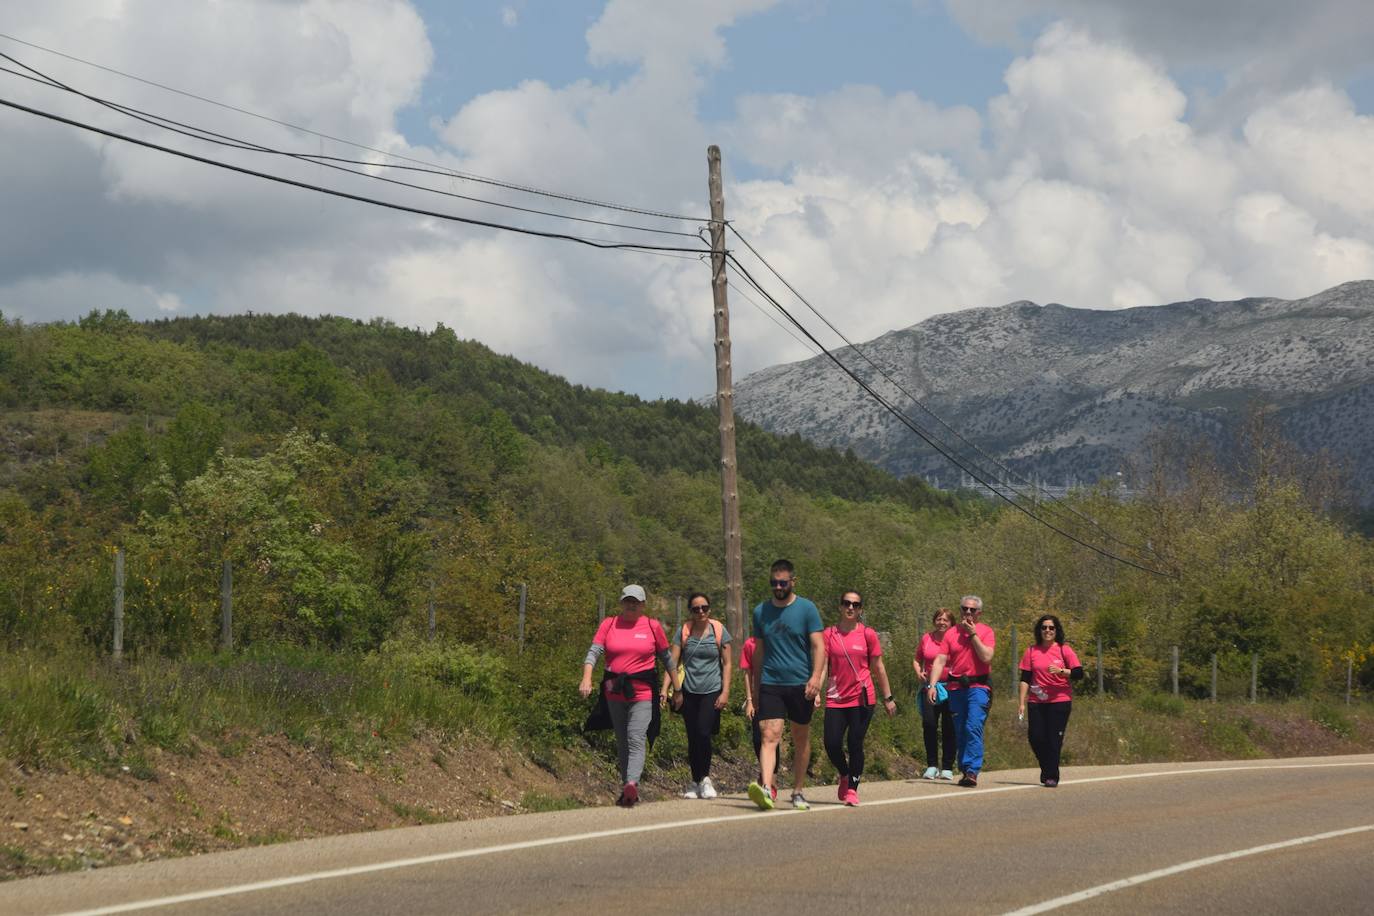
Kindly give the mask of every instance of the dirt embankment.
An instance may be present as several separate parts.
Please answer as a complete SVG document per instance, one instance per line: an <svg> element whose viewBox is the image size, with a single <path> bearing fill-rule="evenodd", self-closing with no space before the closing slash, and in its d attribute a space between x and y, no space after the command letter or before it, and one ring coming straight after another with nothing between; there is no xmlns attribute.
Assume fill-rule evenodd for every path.
<svg viewBox="0 0 1374 916"><path fill-rule="evenodd" d="M606 781L591 772L577 773L570 760L561 779L482 739L450 744L420 740L366 765L328 757L276 736L242 741L230 756L210 747L191 755L152 752L147 768L109 773L29 771L3 761L4 785L0 801L0 877L16 877L325 835L607 802Z"/></svg>

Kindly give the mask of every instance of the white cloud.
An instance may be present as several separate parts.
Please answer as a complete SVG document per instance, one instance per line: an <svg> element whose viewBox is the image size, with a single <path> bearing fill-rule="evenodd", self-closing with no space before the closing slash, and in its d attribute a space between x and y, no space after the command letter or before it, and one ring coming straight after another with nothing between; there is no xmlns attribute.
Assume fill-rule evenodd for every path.
<svg viewBox="0 0 1374 916"><path fill-rule="evenodd" d="M506 6L501 9L501 20L504 27L511 29L516 28L519 24L519 13L514 7Z"/></svg>
<svg viewBox="0 0 1374 916"><path fill-rule="evenodd" d="M705 146L722 137L728 180L727 214L791 281L857 340L942 312L1024 298L1108 309L1202 296L1305 295L1341 281L1374 275L1374 123L1329 84L1273 90L1244 110L1241 131L1197 124L1164 55L1145 53L1131 28L1049 26L1006 71L1006 92L981 110L942 107L916 94L853 86L811 97L794 93L743 96L726 124L705 124L697 111L703 89L728 62L728 27L777 0L718 0L681 7L613 0L585 36L590 61L630 65L627 77L552 85L535 79L467 100L442 123L439 149L409 147L395 129L398 112L416 98L433 57L422 21L403 0L247 2L201 10L131 0L110 4L30 5L20 25L26 37L316 129L475 172L606 199L697 214L705 212ZM711 388L713 359L709 272L700 262L609 252L466 228L314 197L0 114L0 168L13 179L0 186L0 213L29 213L23 225L0 217L0 308L27 318L72 317L94 307L124 307L143 316L195 310L333 312L428 327L437 322L579 381L653 394L694 395ZM122 82L98 83L125 101L296 148L318 148L320 141ZM736 374L805 354L805 350L737 295L732 314ZM321 167L271 162L272 170L449 211L492 217L493 211L330 174ZM116 123L31 86L25 96ZM602 210L600 218L664 226L649 218ZM498 193L457 181L437 181L443 191ZM585 235L624 238L626 230L579 225ZM90 73L64 64L59 75L91 85ZM663 235L653 241L691 246L696 240ZM521 224L569 226L524 215Z"/></svg>

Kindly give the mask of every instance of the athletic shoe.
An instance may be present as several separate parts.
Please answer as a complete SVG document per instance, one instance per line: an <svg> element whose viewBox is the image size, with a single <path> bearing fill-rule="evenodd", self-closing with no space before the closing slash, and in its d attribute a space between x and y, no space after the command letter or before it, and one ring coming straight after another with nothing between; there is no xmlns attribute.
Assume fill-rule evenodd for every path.
<svg viewBox="0 0 1374 916"><path fill-rule="evenodd" d="M747 789L748 797L762 810L772 810L775 806L776 790L762 786L757 782L752 782Z"/></svg>
<svg viewBox="0 0 1374 916"><path fill-rule="evenodd" d="M630 808L635 806L639 802L637 786L634 782L628 782L623 787L619 804L624 807Z"/></svg>
<svg viewBox="0 0 1374 916"><path fill-rule="evenodd" d="M793 792L790 799L792 808L797 810L804 811L810 810L811 807L801 792Z"/></svg>
<svg viewBox="0 0 1374 916"><path fill-rule="evenodd" d="M697 799L702 797L700 784L694 782L690 782L682 794L682 798Z"/></svg>
<svg viewBox="0 0 1374 916"><path fill-rule="evenodd" d="M1043 786L1050 788L1056 788L1058 784L1058 780L1054 779L1048 779L1043 782Z"/></svg>
<svg viewBox="0 0 1374 916"><path fill-rule="evenodd" d="M953 773L950 769L941 770L938 779L945 781L953 781Z"/></svg>
<svg viewBox="0 0 1374 916"><path fill-rule="evenodd" d="M716 798L718 794L709 776L705 776L699 785L699 796L703 799L712 799Z"/></svg>
<svg viewBox="0 0 1374 916"><path fill-rule="evenodd" d="M859 796L856 788L849 787L846 792L843 801L846 806L859 806Z"/></svg>
<svg viewBox="0 0 1374 916"><path fill-rule="evenodd" d="M931 766L924 771L922 778L928 780L935 780L939 774L938 768Z"/></svg>
<svg viewBox="0 0 1374 916"><path fill-rule="evenodd" d="M965 773L958 782L958 785L962 787L977 787L977 774L971 773Z"/></svg>
<svg viewBox="0 0 1374 916"><path fill-rule="evenodd" d="M837 789L837 799L843 803L849 790L849 777L845 775L841 775Z"/></svg>

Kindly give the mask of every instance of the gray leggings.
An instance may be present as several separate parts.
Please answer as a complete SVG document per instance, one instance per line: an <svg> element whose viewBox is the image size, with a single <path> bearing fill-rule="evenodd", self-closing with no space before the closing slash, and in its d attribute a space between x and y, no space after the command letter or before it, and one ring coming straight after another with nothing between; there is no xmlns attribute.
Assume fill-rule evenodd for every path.
<svg viewBox="0 0 1374 916"><path fill-rule="evenodd" d="M652 718L652 700L632 702L609 701L607 705L616 734L620 777L623 782L639 783L644 768L646 756L646 734Z"/></svg>

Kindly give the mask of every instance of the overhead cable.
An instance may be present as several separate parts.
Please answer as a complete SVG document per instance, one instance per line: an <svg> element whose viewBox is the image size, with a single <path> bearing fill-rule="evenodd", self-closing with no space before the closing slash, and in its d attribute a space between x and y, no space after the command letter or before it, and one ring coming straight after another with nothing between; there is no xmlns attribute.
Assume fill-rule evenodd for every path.
<svg viewBox="0 0 1374 916"><path fill-rule="evenodd" d="M544 238L568 241L606 250L634 250L652 253L663 252L698 254L704 249L596 239L505 224L420 208L343 191L244 167L160 145L6 99L0 97L0 105L38 117L174 156L246 175L335 197L442 220Z"/></svg>
<svg viewBox="0 0 1374 916"><path fill-rule="evenodd" d="M921 399L909 391L878 363L841 331L785 278L773 266L732 223L727 223L728 228L765 267L803 304L854 352L866 362L886 381L961 442L1002 472L1004 485L1022 499L1029 498L1020 489L1006 482L1008 476L1022 480L1036 492L1030 499L1054 512L1070 514L1094 527L1107 538L1143 557L1147 555L1163 560L1149 544L1145 547L1121 539L1094 519L1071 506L1048 495L1040 496L1040 487L988 453L961 433Z"/></svg>
<svg viewBox="0 0 1374 916"><path fill-rule="evenodd" d="M142 122L186 137L240 150L287 157L373 180L452 198L515 211L584 223L678 237L699 238L697 233L656 228L579 216L517 205L443 190L344 167L341 163L365 166L390 167L384 163L321 156L314 154L281 150L188 124L150 112L89 94L64 83L0 51L0 57L28 70L33 76L0 66L0 72L27 79L50 88L62 90ZM408 170L449 177L447 173L438 170L401 167Z"/></svg>
<svg viewBox="0 0 1374 916"><path fill-rule="evenodd" d="M996 496L1034 521L1065 538L1104 557L1145 572L1165 578L1176 578L1178 573L1159 570L1119 555L1079 537L1040 516L1019 502L1010 498L976 470L968 467L922 427L894 405L826 347L771 294L767 292L733 254L727 253L727 257L743 275L744 279L838 368L859 386L885 410L954 465L967 473Z"/></svg>
<svg viewBox="0 0 1374 916"><path fill-rule="evenodd" d="M405 162L437 170L446 176L502 188L513 191L606 209L663 219L690 222L708 222L705 217L691 216L615 203L541 188L454 169L428 161L403 155L311 129L250 110L203 96L88 60L1 32L0 38L165 91L313 136Z"/></svg>

